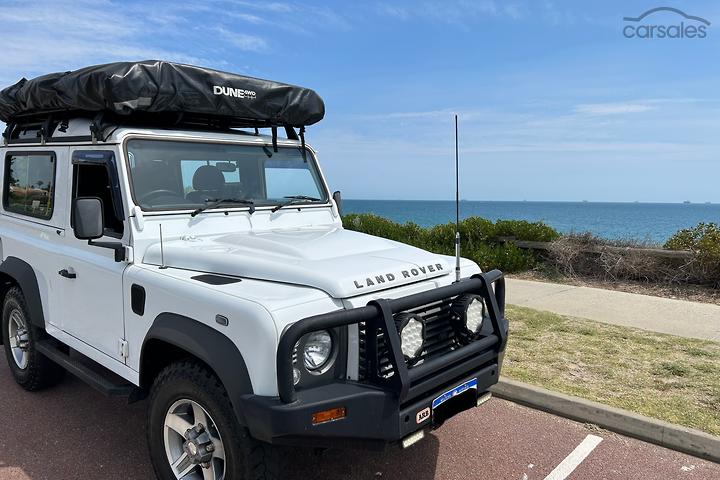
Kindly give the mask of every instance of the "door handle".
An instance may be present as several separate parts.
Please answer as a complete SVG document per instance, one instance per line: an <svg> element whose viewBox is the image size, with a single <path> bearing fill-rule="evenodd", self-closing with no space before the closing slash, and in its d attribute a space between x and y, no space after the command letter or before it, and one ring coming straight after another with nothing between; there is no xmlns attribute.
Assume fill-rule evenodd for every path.
<svg viewBox="0 0 720 480"><path fill-rule="evenodd" d="M58 272L59 275L64 277L66 278L73 279L77 277L76 273L68 271L67 269L63 269Z"/></svg>

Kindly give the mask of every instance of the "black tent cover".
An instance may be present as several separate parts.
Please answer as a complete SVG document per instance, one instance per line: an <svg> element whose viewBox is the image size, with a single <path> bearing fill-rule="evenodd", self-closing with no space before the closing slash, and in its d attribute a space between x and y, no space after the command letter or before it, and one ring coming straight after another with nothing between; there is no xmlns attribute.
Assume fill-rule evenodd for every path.
<svg viewBox="0 0 720 480"><path fill-rule="evenodd" d="M194 66L155 60L136 62L120 62L87 67L74 71L48 74L29 80L23 79L0 92L0 120L7 123L20 121L24 117L60 112L109 112L113 114L129 116L136 115L184 114L215 119L225 119L230 126L241 127L285 126L298 127L312 125L324 117L324 103L317 93L311 89Z"/></svg>

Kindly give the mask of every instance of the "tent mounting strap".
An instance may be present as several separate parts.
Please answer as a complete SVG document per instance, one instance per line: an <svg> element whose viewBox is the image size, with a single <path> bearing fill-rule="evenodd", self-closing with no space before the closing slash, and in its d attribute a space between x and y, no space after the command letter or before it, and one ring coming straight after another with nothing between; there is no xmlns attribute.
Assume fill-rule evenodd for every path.
<svg viewBox="0 0 720 480"><path fill-rule="evenodd" d="M16 127L16 123L14 122L8 122L5 129L3 133L3 143L5 147L7 147L11 138L13 132Z"/></svg>
<svg viewBox="0 0 720 480"><path fill-rule="evenodd" d="M305 126L301 126L299 130L299 134L301 142L301 150L302 156L304 161L307 162L306 152L305 137Z"/></svg>
<svg viewBox="0 0 720 480"><path fill-rule="evenodd" d="M278 151L278 139L277 134L278 136L277 126L272 125L274 126L271 126L272 136L272 142L273 150L276 154Z"/></svg>
<svg viewBox="0 0 720 480"><path fill-rule="evenodd" d="M101 134L103 128L102 124L104 117L104 112L99 112L94 118L90 125L91 139L93 144L97 143L98 139L104 141Z"/></svg>
<svg viewBox="0 0 720 480"><path fill-rule="evenodd" d="M283 128L285 128L286 135L288 139L293 140L299 140L298 136L293 127L287 125Z"/></svg>
<svg viewBox="0 0 720 480"><path fill-rule="evenodd" d="M40 129L41 145L45 145L47 140L52 136L52 132L53 116L49 115L43 122Z"/></svg>

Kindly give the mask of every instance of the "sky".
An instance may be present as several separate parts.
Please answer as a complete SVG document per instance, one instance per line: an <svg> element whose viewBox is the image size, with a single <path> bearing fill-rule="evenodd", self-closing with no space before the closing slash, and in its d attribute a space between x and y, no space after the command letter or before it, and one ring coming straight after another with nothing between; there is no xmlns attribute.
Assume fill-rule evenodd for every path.
<svg viewBox="0 0 720 480"><path fill-rule="evenodd" d="M315 148L331 188L341 190L345 198L388 199L454 199L454 114L460 117L461 197L471 200L698 202L720 202L720 1L606 1L602 2L463 0L281 2L232 0L183 1L77 0L70 2L0 0L0 85L9 85L21 78L113 61L160 59L193 64L305 86L316 90L326 102L326 119L308 128L307 140ZM670 11L656 11L639 22L624 21L657 6L669 6L709 21L704 38L626 38L624 28L629 25L679 25L698 27L703 24Z"/></svg>

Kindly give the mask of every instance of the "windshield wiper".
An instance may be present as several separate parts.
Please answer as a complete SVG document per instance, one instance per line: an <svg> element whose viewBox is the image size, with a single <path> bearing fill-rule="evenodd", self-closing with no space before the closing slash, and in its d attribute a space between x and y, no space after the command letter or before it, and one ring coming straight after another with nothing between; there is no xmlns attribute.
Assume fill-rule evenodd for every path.
<svg viewBox="0 0 720 480"><path fill-rule="evenodd" d="M273 213L284 207L296 204L300 204L314 202L322 201L322 199L310 196L304 195L292 195L282 197L290 200L286 202L278 205L271 209Z"/></svg>
<svg viewBox="0 0 720 480"><path fill-rule="evenodd" d="M222 204L240 204L249 206L249 214L252 215L255 211L255 203L251 200L242 199L234 198L228 198L224 199L207 199L206 204L196 209L191 213L191 218L199 214L208 209L214 208Z"/></svg>

